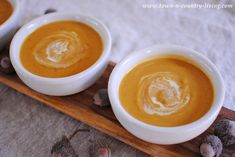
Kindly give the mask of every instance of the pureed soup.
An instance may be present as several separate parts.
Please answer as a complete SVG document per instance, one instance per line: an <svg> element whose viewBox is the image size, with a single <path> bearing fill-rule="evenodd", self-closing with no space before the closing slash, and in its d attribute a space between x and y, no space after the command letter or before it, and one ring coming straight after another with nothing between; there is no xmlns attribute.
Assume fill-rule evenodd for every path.
<svg viewBox="0 0 235 157"><path fill-rule="evenodd" d="M79 22L71 21L60 21L58 22L54 22L43 26L39 28L29 35L25 40L21 48L20 56L23 66L29 71L34 74L45 77L53 78L57 78L70 76L81 72L85 70L95 63L99 58L102 54L103 46L102 40L100 36L94 29L87 25Z"/></svg>
<svg viewBox="0 0 235 157"><path fill-rule="evenodd" d="M12 6L8 0L0 0L0 25L4 23L11 15L13 11L13 7Z"/></svg>
<svg viewBox="0 0 235 157"><path fill-rule="evenodd" d="M211 81L205 73L197 67L182 57L176 56L163 56L143 62L139 64L130 71L126 75L121 82L119 89L119 96L121 103L127 112L140 121L157 126L178 126L190 123L202 117L210 108L213 102L214 93Z"/></svg>

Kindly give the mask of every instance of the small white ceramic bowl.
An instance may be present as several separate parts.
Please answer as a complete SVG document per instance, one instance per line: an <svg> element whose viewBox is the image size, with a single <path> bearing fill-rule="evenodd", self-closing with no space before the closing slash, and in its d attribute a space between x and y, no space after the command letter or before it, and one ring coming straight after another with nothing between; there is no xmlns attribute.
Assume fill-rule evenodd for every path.
<svg viewBox="0 0 235 157"><path fill-rule="evenodd" d="M13 12L11 16L2 24L0 26L0 51L4 46L13 36L19 26L19 22L21 18L21 10L20 1L18 0L8 0L13 7Z"/></svg>
<svg viewBox="0 0 235 157"><path fill-rule="evenodd" d="M14 68L17 74L24 83L36 91L47 95L58 96L62 96L74 94L84 90L90 86L101 76L105 69L108 63L110 54L111 44L111 37L109 32L105 25L100 21L93 17L78 14L74 13L52 13L40 17L30 22L24 26L17 32L12 41L10 48L10 58ZM20 52L21 46L27 36L43 25L57 21L65 21L63 20L78 21L84 23L90 26L98 32L102 39L103 43L103 51L99 59L91 66L87 69L77 74L68 77L58 78L51 78L43 77L33 74L24 68L21 63L20 56Z"/></svg>
<svg viewBox="0 0 235 157"><path fill-rule="evenodd" d="M131 133L137 137L145 141L157 144L175 144L187 141L197 136L206 130L213 122L216 118L222 106L224 98L225 92L224 84L221 75L211 61L210 61L199 53L193 50L186 48L178 46L170 45L163 45L161 46L156 46L132 53L119 63L116 66L111 74L108 85L108 92L112 107L115 115L121 124ZM170 54L182 56L188 59L193 62L205 72L206 72L211 79L214 87L214 101L210 109L204 116L197 120L189 124L173 127L164 127L154 126L143 122L138 120L129 114L123 107L119 99L119 87L120 83L125 75L138 64L148 59L156 57L163 54Z"/></svg>

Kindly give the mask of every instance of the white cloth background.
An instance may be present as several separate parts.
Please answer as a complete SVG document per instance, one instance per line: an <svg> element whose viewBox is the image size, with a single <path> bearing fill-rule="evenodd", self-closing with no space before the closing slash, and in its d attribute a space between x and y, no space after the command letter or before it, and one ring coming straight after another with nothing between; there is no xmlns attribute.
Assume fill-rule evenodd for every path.
<svg viewBox="0 0 235 157"><path fill-rule="evenodd" d="M210 59L217 67L222 74L226 85L226 94L224 106L229 108L235 110L235 42L235 1L231 0L212 0L208 1L202 0L197 0L193 1L187 0L183 1L163 0L147 0L145 1L139 0L70 0L21 0L24 4L24 16L21 25L38 16L42 15L45 10L49 8L54 8L59 11L70 12L76 12L91 15L96 17L103 21L108 27L111 33L113 42L112 47L112 53L111 60L117 62L121 60L125 56L133 51L157 44L179 44L196 50L202 53ZM233 4L233 9L176 9L145 9L141 6L146 3L160 3L160 2L169 4L184 3L202 3L206 2L211 3L222 3Z"/></svg>

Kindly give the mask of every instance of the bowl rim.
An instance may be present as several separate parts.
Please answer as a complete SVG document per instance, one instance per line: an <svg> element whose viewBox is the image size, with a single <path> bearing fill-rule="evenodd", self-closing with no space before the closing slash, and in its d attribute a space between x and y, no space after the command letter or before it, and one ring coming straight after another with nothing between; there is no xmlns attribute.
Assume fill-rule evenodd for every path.
<svg viewBox="0 0 235 157"><path fill-rule="evenodd" d="M7 0L12 6L13 7L13 11L9 18L4 22L0 25L0 31L5 30L10 26L8 25L12 25L10 24L15 21L19 14L20 14L21 6L20 0L14 0L14 5L11 0Z"/></svg>
<svg viewBox="0 0 235 157"><path fill-rule="evenodd" d="M108 93L111 104L112 109L114 113L118 120L122 123L118 116L116 114L123 115L122 119L128 120L131 123L139 126L144 128L144 129L156 131L166 132L168 133L178 131L182 131L182 132L195 130L207 121L212 119L213 120L215 116L217 116L223 104L223 102L225 94L225 87L223 79L221 75L214 64L208 59L204 56L196 51L182 46L171 44L164 44L160 45L156 45L138 51L134 51L134 52L127 56L120 62L116 65L111 74L109 79L108 86ZM140 55L142 53L154 53L153 51L157 50L158 49L163 49L161 48L166 49L168 48L173 49L180 49L186 51L191 54L195 55L198 57L205 63L205 62L214 70L215 74L214 74L217 78L220 84L219 87L222 91L218 91L221 97L217 99L217 102L215 102L215 97L213 103L209 110L201 117L195 121L183 125L175 126L158 126L146 123L137 119L127 112L121 104L118 92L116 93L114 87L115 89L114 84L118 84L118 88L117 90L119 91L119 86L121 85L116 82L117 74L119 71L119 69L123 68L123 65L126 64L136 56ZM140 63L144 62L146 60L144 59L141 61L134 61L137 63L131 67L130 70ZM211 74L207 74L211 79L213 85L214 87L214 81L210 75ZM120 80L121 83L121 81L125 75L125 73ZM201 64L196 61L194 59L194 61L200 65ZM125 70L127 74L129 70ZM120 79L120 74L119 77Z"/></svg>
<svg viewBox="0 0 235 157"><path fill-rule="evenodd" d="M81 14L73 12L57 12L53 13L47 14L34 19L20 28L13 38L10 47L10 58L14 68L15 68L19 69L15 71L20 71L21 73L30 77L37 80L45 81L49 81L52 83L57 83L57 81L65 81L63 82L75 80L83 77L95 70L97 66L98 67L101 66L103 62L105 62L109 56L111 52L110 52L112 41L110 33L108 29L105 24L96 18L92 16L84 14ZM87 19L95 23L95 26L94 26L90 24L86 23L85 24L89 26L97 32L100 36L102 40L103 44L103 48L102 53L98 60L86 69L76 74L70 76L64 77L53 78L40 76L32 73L25 68L22 64L20 60L20 56L15 56L20 54L20 49L16 49L16 40L22 37L20 37L22 33L27 32L25 36L21 40L25 40L29 34L30 34L39 28L47 24L52 23L58 21L66 21L66 16L68 19L68 21L74 21L84 23L84 22L81 21L74 17L78 17L82 19ZM35 29L31 32L30 32L28 27L32 27L33 25ZM98 28L102 30L104 35L108 38L104 38L101 32ZM39 22L44 20L48 20L48 21L42 24ZM19 47L21 47L23 43L24 42L22 42ZM52 20L55 18L57 20Z"/></svg>

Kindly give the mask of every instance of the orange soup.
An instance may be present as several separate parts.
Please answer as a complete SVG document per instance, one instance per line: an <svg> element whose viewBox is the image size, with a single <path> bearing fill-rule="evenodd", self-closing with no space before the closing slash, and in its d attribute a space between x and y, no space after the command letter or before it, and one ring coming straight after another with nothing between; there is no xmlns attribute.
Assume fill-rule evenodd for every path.
<svg viewBox="0 0 235 157"><path fill-rule="evenodd" d="M13 7L11 5L8 1L9 0L0 0L0 25L4 23L11 15L13 11Z"/></svg>
<svg viewBox="0 0 235 157"><path fill-rule="evenodd" d="M73 75L81 72L85 70L95 63L99 58L102 54L103 46L102 40L100 36L94 29L87 25L79 22L69 21L59 21L61 22L56 22L45 25L39 28L28 36L25 40L21 48L20 56L23 66L29 71L34 74L45 77L54 78L65 77Z"/></svg>
<svg viewBox="0 0 235 157"><path fill-rule="evenodd" d="M185 59L178 56L165 56L146 61L138 65L128 72L121 82L119 89L119 96L121 103L127 112L140 121L153 125L160 126L178 126L190 123L202 117L210 108L213 102L214 93L212 84L209 78L202 70Z"/></svg>

